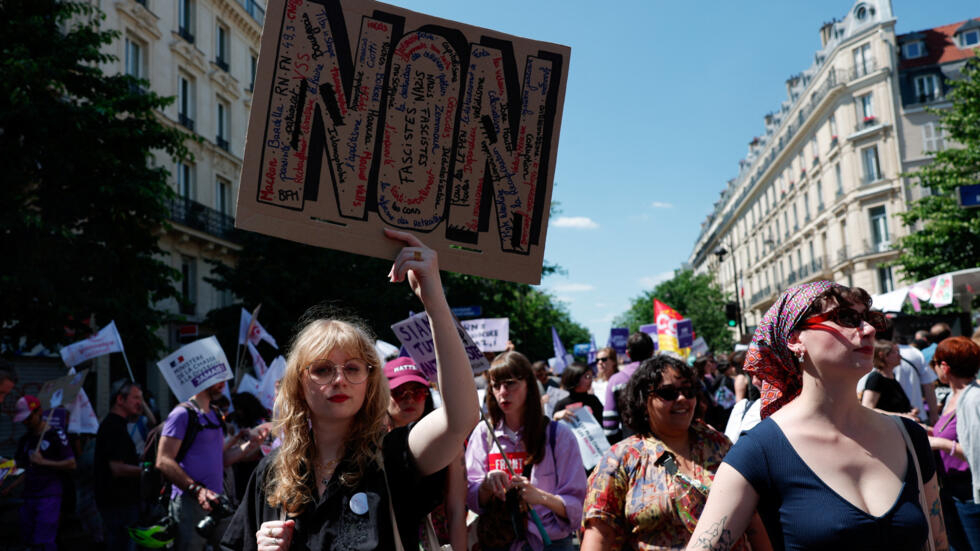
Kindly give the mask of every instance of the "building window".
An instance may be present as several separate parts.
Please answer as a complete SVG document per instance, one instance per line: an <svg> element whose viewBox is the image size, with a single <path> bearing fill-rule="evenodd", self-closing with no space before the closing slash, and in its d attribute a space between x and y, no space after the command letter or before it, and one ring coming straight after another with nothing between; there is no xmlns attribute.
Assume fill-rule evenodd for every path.
<svg viewBox="0 0 980 551"><path fill-rule="evenodd" d="M945 150L945 131L938 122L933 121L927 123L922 126L923 134L923 144L925 152L935 152Z"/></svg>
<svg viewBox="0 0 980 551"><path fill-rule="evenodd" d="M923 103L935 100L940 97L939 79L937 75L933 74L916 76L913 80L915 92L915 98L918 103Z"/></svg>
<svg viewBox="0 0 980 551"><path fill-rule="evenodd" d="M177 164L177 192L178 196L187 199L194 199L194 169L193 165L180 161Z"/></svg>
<svg viewBox="0 0 980 551"><path fill-rule="evenodd" d="M195 102L194 85L193 81L184 75L180 75L178 83L178 120L180 124L193 131L194 129L194 106Z"/></svg>
<svg viewBox="0 0 980 551"><path fill-rule="evenodd" d="M143 46L138 42L128 37L125 40L125 70L126 74L135 78L140 79L144 78L146 73L144 67Z"/></svg>
<svg viewBox="0 0 980 551"><path fill-rule="evenodd" d="M871 53L871 44L865 44L853 50L854 70L854 77L857 78L869 74L873 68L873 61Z"/></svg>
<svg viewBox="0 0 980 551"><path fill-rule="evenodd" d="M194 315L196 311L197 296L196 259L189 257L181 256L181 273L182 277L181 282L182 302L180 308L181 313L187 315Z"/></svg>
<svg viewBox="0 0 980 551"><path fill-rule="evenodd" d="M879 284L879 293L886 293L894 290L894 285L892 275L892 270L890 266L880 266L877 268Z"/></svg>
<svg viewBox="0 0 980 551"><path fill-rule="evenodd" d="M794 221L793 231L797 231L799 227L799 222L797 204L794 202L792 206L793 215Z"/></svg>
<svg viewBox="0 0 980 551"><path fill-rule="evenodd" d="M216 26L216 43L215 47L216 51L216 65L223 70L227 72L229 69L229 31L223 24L219 23Z"/></svg>
<svg viewBox="0 0 980 551"><path fill-rule="evenodd" d="M875 119L874 111L873 107L872 94L869 93L857 98L858 104L858 110L859 120L863 122L865 125L872 124Z"/></svg>
<svg viewBox="0 0 980 551"><path fill-rule="evenodd" d="M839 163L835 163L836 194L839 196L842 195L844 191L843 187L842 176L841 168Z"/></svg>
<svg viewBox="0 0 980 551"><path fill-rule="evenodd" d="M809 220L810 214L809 195L808 191L804 191L803 196L803 200L804 216L805 220ZM819 188L819 181L818 186Z"/></svg>
<svg viewBox="0 0 980 551"><path fill-rule="evenodd" d="M229 209L230 187L231 187L229 182L220 177L216 179L215 192L215 210L225 215L230 215Z"/></svg>
<svg viewBox="0 0 980 551"><path fill-rule="evenodd" d="M229 135L229 107L225 102L219 99L216 104L216 123L217 129L216 138L216 142L219 148L228 151L230 147L228 139Z"/></svg>
<svg viewBox="0 0 980 551"><path fill-rule="evenodd" d="M963 49L977 46L980 42L980 29L970 29L959 34L959 38L960 48Z"/></svg>
<svg viewBox="0 0 980 551"><path fill-rule="evenodd" d="M837 139L838 134L837 125L835 116L832 114L829 118L828 123L831 136L831 140Z"/></svg>
<svg viewBox="0 0 980 551"><path fill-rule="evenodd" d="M194 0L178 0L178 34L188 42L194 43L194 25L195 21L194 12Z"/></svg>
<svg viewBox="0 0 980 551"><path fill-rule="evenodd" d="M256 76L257 62L257 56L253 53L250 57L250 80L249 91L254 90L254 85Z"/></svg>
<svg viewBox="0 0 980 551"><path fill-rule="evenodd" d="M926 49L923 41L913 41L902 45L902 54L905 59L917 59L926 55Z"/></svg>
<svg viewBox="0 0 980 551"><path fill-rule="evenodd" d="M884 205L869 209L869 214L871 229L872 248L871 252L879 252L888 250L890 241L888 229L887 225L886 210Z"/></svg>
<svg viewBox="0 0 980 551"><path fill-rule="evenodd" d="M822 181L818 179L815 184L815 193L818 211L823 209L823 198L822 185Z"/></svg>
<svg viewBox="0 0 980 551"><path fill-rule="evenodd" d="M864 181L866 184L874 182L881 179L880 167L878 157L877 146L871 146L862 150L861 154L864 173Z"/></svg>

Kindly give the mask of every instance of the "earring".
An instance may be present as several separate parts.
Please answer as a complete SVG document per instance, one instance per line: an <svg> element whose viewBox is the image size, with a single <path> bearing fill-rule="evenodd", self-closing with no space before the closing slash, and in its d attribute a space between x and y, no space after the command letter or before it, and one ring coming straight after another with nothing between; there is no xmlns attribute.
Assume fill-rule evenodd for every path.
<svg viewBox="0 0 980 551"><path fill-rule="evenodd" d="M802 364L804 360L804 356L805 352L801 349L796 353L796 357L798 361L798 362Z"/></svg>

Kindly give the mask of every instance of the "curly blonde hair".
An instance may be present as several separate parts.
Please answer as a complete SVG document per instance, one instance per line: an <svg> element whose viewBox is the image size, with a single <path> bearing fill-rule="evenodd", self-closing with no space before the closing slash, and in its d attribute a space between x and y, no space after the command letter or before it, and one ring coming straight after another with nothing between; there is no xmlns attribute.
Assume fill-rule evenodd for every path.
<svg viewBox="0 0 980 551"><path fill-rule="evenodd" d="M281 436L282 444L268 468L265 490L269 507L280 507L290 515L299 515L314 499L311 490L317 451L310 426L311 411L304 395L304 378L308 376L306 368L313 360L327 357L333 350L339 349L354 357L364 358L370 366L364 403L352 422L345 443L345 457L353 461L353 468L340 476L340 482L347 487L354 487L370 467L378 463L381 440L386 432L385 423L389 398L389 387L383 374L371 333L357 321L319 318L307 322L298 333L291 344L284 375L275 403L274 431Z"/></svg>

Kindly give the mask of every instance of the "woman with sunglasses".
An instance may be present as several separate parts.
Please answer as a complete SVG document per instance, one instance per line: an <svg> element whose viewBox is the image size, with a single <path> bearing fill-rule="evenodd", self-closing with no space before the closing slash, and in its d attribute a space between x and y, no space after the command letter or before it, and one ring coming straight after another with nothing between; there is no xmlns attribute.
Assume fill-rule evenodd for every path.
<svg viewBox="0 0 980 551"><path fill-rule="evenodd" d="M885 413L894 413L906 416L913 420L918 422L918 410L913 408L900 383L895 379L893 371L901 361L898 345L890 340L876 339L874 347L873 369L867 378L861 398L861 402L865 407L878 410Z"/></svg>
<svg viewBox="0 0 980 551"><path fill-rule="evenodd" d="M468 486L467 506L480 515L491 505L491 500L507 501L507 493L515 494L536 512L552 543L546 547L537 528L530 517L525 526L517 526L514 540L505 547L516 551L526 549L556 551L573 550L572 535L580 523L586 484L585 472L575 436L565 424L549 421L543 412L538 389L530 361L521 352L503 352L495 358L488 373L487 409L494 433L490 434L486 423L480 423L470 437L465 454ZM510 475L501 453L506 453L515 476ZM492 547L481 541L482 551L492 551Z"/></svg>
<svg viewBox="0 0 980 551"><path fill-rule="evenodd" d="M685 363L665 355L658 355L641 363L630 379L623 396L623 418L635 434L617 443L603 456L589 480L588 492L584 507L584 534L581 550L588 551L615 549L683 549L690 538L706 500L713 475L730 446L727 439L697 418L699 395L696 371ZM734 549L746 549L741 537ZM766 549L764 540L760 540L761 549Z"/></svg>
<svg viewBox="0 0 980 551"><path fill-rule="evenodd" d="M429 385L429 381L413 359L408 357L398 357L385 364L384 372L388 382L391 394L388 410L389 426L391 430L411 425L435 409ZM465 472L462 447L458 455L448 466L447 473L448 478L445 485L444 499L430 514L431 523L440 544L451 544L454 549L466 550L467 535L466 522L467 511L465 504L466 491Z"/></svg>
<svg viewBox="0 0 980 551"><path fill-rule="evenodd" d="M595 395L591 393L594 383L593 375L589 367L580 362L572 362L561 374L561 385L564 390L568 391L569 395L556 402L553 416L557 421L575 416L568 406L577 404L588 407L595 419L600 423L603 416L603 405Z"/></svg>
<svg viewBox="0 0 980 551"><path fill-rule="evenodd" d="M687 550L730 549L758 509L774 549L882 549L895 550L948 549L932 457L925 431L912 420L881 414L862 406L853 396L857 380L872 367L876 326L883 326L882 314L870 311L871 298L863 289L843 287L828 281L818 281L791 288L783 293L768 311L757 328L746 358L746 371L762 378L762 422L738 440L719 467L710 496Z"/></svg>
<svg viewBox="0 0 980 551"><path fill-rule="evenodd" d="M389 392L371 335L357 323L310 314L293 340L275 406L275 430L283 444L261 461L250 480L246 494L221 542L224 550L346 549L417 550L419 524L443 496L443 471L457 454L478 419L478 405L470 365L440 283L436 254L411 234L385 229L386 236L403 244L388 275L391 282L407 281L428 312L434 344L440 388L453 388L443 396L444 406L410 426L387 431Z"/></svg>
<svg viewBox="0 0 980 551"><path fill-rule="evenodd" d="M606 388L611 377L619 371L618 366L617 354L615 349L611 347L606 347L598 350L596 354L596 369L597 373L593 382L593 393L605 407Z"/></svg>

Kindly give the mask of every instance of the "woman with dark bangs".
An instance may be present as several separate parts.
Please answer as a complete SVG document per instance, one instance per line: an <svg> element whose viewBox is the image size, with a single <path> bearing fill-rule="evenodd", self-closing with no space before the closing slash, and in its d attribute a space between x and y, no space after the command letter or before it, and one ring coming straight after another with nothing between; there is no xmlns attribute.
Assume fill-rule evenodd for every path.
<svg viewBox="0 0 980 551"><path fill-rule="evenodd" d="M417 550L419 523L443 497L444 469L454 458L478 419L478 404L470 365L443 291L435 252L410 234L386 229L384 235L403 244L388 275L391 282L407 281L427 311L433 337L440 387L454 389L444 395L444 406L413 424L388 431L389 388L370 332L358 322L311 314L292 341L285 371L275 403L274 432L281 436L282 445L260 462L250 480L243 499L221 541L222 550L277 551L291 549Z"/></svg>
<svg viewBox="0 0 980 551"><path fill-rule="evenodd" d="M872 368L875 330L884 325L881 314L870 310L871 299L863 289L843 287L825 280L793 287L781 295L759 323L748 352L745 369L762 380L762 422L738 440L719 468L707 503L687 550L729 549L743 532L757 508L774 549L880 549L895 550L948 549L932 455L925 431L911 420L879 413L862 406L853 395L858 379Z"/></svg>
<svg viewBox="0 0 980 551"><path fill-rule="evenodd" d="M689 540L706 501L714 474L731 445L725 436L708 426L699 418L697 404L701 398L696 371L681 361L664 355L658 355L643 362L632 376L624 392L623 417L635 434L619 442L606 452L590 478L584 513L583 551L614 549L683 549ZM763 536L752 541L754 551L769 549ZM742 537L733 549L747 549Z"/></svg>
<svg viewBox="0 0 980 551"><path fill-rule="evenodd" d="M487 375L488 381L487 408L496 438L511 463L516 476L510 477L498 447L484 422L472 432L465 453L468 485L467 506L481 515L493 500L507 501L507 493L515 494L536 512L552 542L551 546L545 546L536 526L528 519L527 525L518 527L513 539L500 547L493 547L481 540L482 551L501 548L563 551L572 549L572 535L580 523L586 484L585 472L575 436L565 424L550 421L544 416L539 393L531 364L523 354L513 351L502 353L495 358Z"/></svg>

